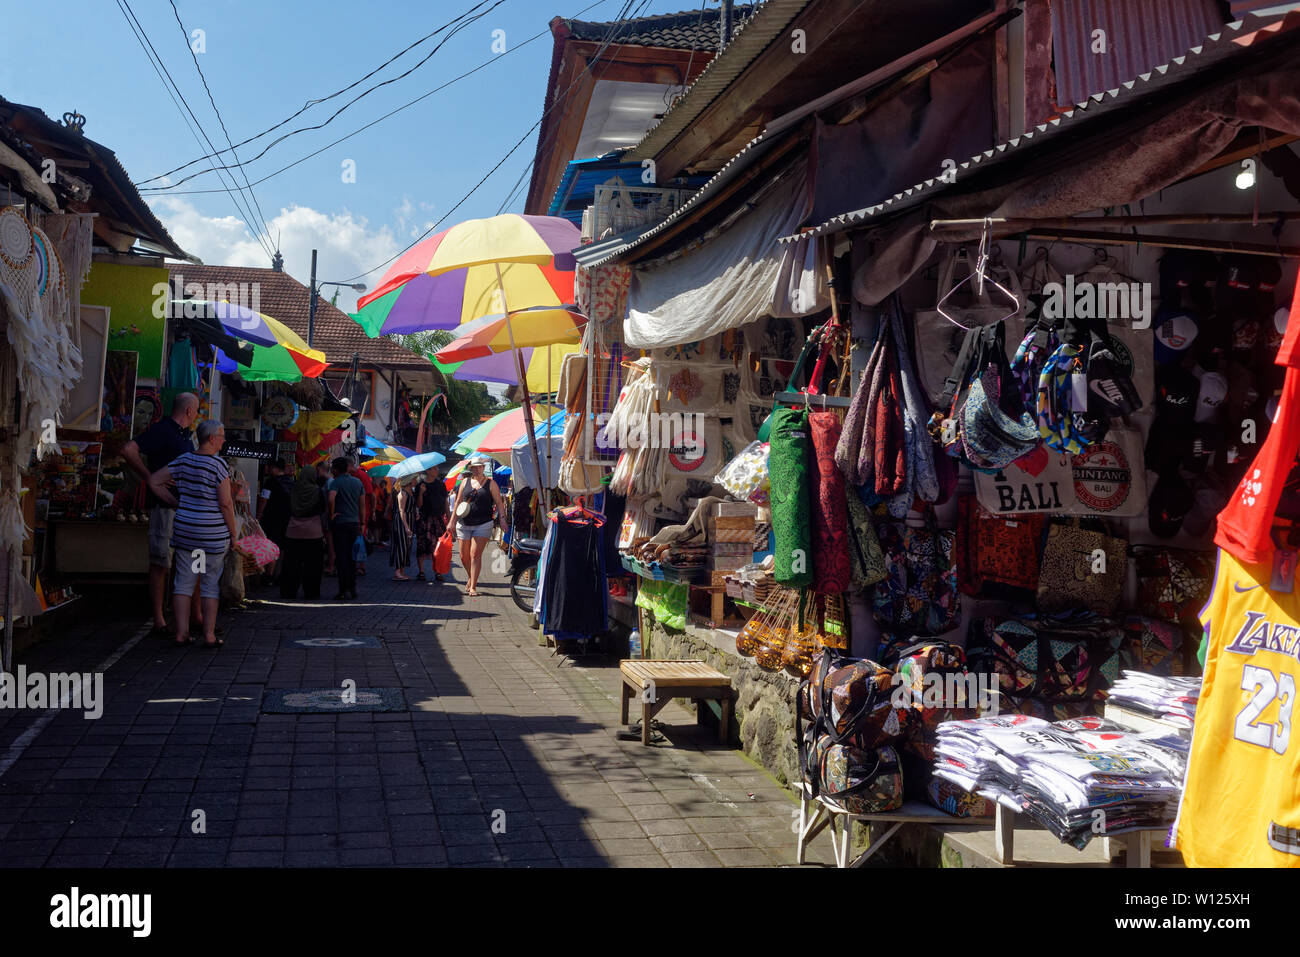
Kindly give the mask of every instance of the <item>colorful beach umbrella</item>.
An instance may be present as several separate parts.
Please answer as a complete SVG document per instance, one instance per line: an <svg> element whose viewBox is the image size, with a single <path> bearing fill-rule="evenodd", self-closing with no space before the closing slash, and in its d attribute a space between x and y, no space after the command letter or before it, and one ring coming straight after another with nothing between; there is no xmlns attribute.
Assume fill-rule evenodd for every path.
<svg viewBox="0 0 1300 957"><path fill-rule="evenodd" d="M452 328L464 322L504 311L502 292L512 309L562 305L574 302L573 287L575 263L570 252L580 244L580 231L569 221L556 217L507 214L486 219L468 220L420 241L399 258L371 292L361 298L354 319L372 336Z"/></svg>
<svg viewBox="0 0 1300 957"><path fill-rule="evenodd" d="M405 334L433 329L454 329L463 323L502 312L500 289L495 268L487 265L446 272L436 277L419 274L377 298L363 297L353 318L372 337L396 333ZM501 275L512 308L554 307L574 303L574 271L560 268L553 264L501 263Z"/></svg>
<svg viewBox="0 0 1300 957"><path fill-rule="evenodd" d="M216 320L229 335L253 346L252 361L246 364L237 362L220 349L216 350L218 371L229 373L238 372L246 381L298 381L304 378L317 378L329 367L324 352L310 348L300 336L282 322L241 305L223 301L185 300L172 302L172 310L182 310L183 314L200 316Z"/></svg>
<svg viewBox="0 0 1300 957"><path fill-rule="evenodd" d="M439 370L457 380L518 384L520 378L516 356L509 351L458 363L442 363L433 357L432 362ZM564 357L580 350L580 344L562 344L543 348L523 348L519 350L523 358L529 392L533 394L548 394L555 391Z"/></svg>
<svg viewBox="0 0 1300 957"><path fill-rule="evenodd" d="M488 455L502 464L508 464L511 450L515 442L526 435L525 411L522 407L500 413L488 420L463 432L453 444L452 451L466 455L477 452ZM551 428L558 414L559 428L563 430L564 410L548 405L539 405L534 408L539 414L547 416L547 420L535 426L534 435L538 430Z"/></svg>
<svg viewBox="0 0 1300 957"><path fill-rule="evenodd" d="M580 342L587 318L570 310L558 308L540 308L519 311L508 316L489 316L457 327L458 338L436 352L434 358L441 363L466 361L508 352L520 348L544 347L556 344Z"/></svg>

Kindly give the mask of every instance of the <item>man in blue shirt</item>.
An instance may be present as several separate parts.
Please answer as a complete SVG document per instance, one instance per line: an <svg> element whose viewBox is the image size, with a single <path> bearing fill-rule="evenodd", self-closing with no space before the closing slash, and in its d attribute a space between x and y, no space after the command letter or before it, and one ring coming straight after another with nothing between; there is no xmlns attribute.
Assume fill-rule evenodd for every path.
<svg viewBox="0 0 1300 957"><path fill-rule="evenodd" d="M340 457L333 460L331 470L333 477L328 487L328 503L339 588L336 600L358 597L356 590L356 564L353 558L353 546L359 534L364 534L364 518L368 504L362 482L348 474L349 464L346 458Z"/></svg>
<svg viewBox="0 0 1300 957"><path fill-rule="evenodd" d="M173 401L171 415L153 424L136 439L129 442L122 448L122 455L132 472L147 486L151 475L167 466L181 454L193 451L195 447L191 431L199 413L199 399L191 393L180 393ZM154 622L154 637L166 637L169 633L164 614L164 600L168 575L172 562L171 541L174 510L149 492L149 586Z"/></svg>

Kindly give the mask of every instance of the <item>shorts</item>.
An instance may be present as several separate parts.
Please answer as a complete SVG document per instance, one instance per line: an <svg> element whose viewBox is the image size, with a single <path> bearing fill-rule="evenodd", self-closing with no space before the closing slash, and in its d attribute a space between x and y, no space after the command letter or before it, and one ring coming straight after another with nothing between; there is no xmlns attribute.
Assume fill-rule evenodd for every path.
<svg viewBox="0 0 1300 957"><path fill-rule="evenodd" d="M197 579L201 598L217 600L220 596L220 580L228 551L208 552L205 557L204 572L193 572L194 561L191 557L191 551L186 549L178 549L172 593L180 595L192 595Z"/></svg>
<svg viewBox="0 0 1300 957"><path fill-rule="evenodd" d="M494 521L489 521L478 525L467 525L462 522L457 522L457 538L460 540L490 538L494 527Z"/></svg>
<svg viewBox="0 0 1300 957"><path fill-rule="evenodd" d="M172 563L172 550L170 545L175 513L175 509L154 504L150 509L148 534L149 560L150 565L168 569Z"/></svg>

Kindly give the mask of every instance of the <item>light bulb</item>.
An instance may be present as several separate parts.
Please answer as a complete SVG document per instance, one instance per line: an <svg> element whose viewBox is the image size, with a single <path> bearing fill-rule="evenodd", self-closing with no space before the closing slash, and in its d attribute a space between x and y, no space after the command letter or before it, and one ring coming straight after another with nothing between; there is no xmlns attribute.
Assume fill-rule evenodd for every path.
<svg viewBox="0 0 1300 957"><path fill-rule="evenodd" d="M1235 183L1236 187L1241 190L1247 190L1253 187L1256 181L1255 170L1255 161L1252 159L1247 159L1242 161L1240 172L1236 176Z"/></svg>

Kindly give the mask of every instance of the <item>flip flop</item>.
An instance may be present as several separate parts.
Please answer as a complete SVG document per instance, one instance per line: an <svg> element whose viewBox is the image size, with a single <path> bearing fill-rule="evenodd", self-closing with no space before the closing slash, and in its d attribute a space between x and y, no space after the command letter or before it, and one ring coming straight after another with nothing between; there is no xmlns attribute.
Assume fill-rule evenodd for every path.
<svg viewBox="0 0 1300 957"><path fill-rule="evenodd" d="M186 638L180 641L173 639L172 644L178 647L185 647L196 643L196 638L192 636L187 636Z"/></svg>
<svg viewBox="0 0 1300 957"><path fill-rule="evenodd" d="M200 644L206 650L214 650L218 649L224 645L224 639L218 638L215 642L209 643L205 641Z"/></svg>

